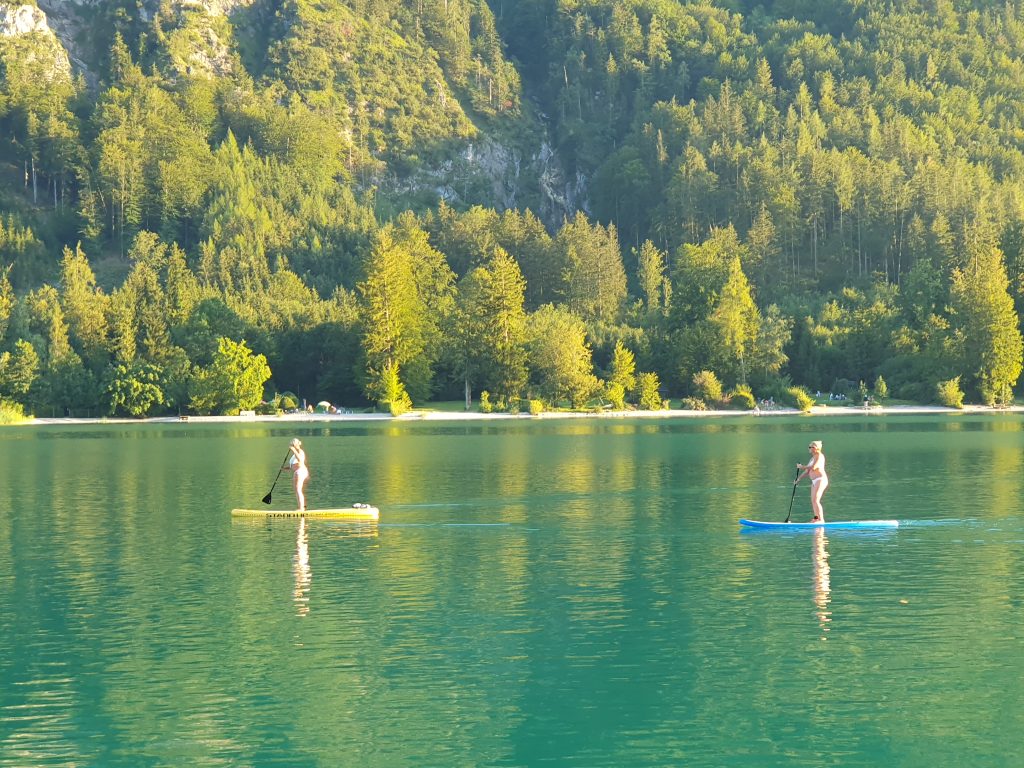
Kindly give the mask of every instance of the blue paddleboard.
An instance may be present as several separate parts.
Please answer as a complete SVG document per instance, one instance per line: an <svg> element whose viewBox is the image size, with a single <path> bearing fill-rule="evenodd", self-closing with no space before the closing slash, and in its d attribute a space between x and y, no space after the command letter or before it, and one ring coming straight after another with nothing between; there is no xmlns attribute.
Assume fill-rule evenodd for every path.
<svg viewBox="0 0 1024 768"><path fill-rule="evenodd" d="M768 522L739 519L740 526L763 529L784 530L827 529L859 529L896 528L899 524L898 520L872 520L825 522Z"/></svg>

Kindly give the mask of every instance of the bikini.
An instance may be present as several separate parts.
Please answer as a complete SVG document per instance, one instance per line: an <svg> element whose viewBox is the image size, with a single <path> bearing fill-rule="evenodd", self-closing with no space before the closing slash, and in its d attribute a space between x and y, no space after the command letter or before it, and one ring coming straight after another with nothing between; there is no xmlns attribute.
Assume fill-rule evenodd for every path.
<svg viewBox="0 0 1024 768"><path fill-rule="evenodd" d="M298 477L308 477L308 470L304 464L300 464L298 457L294 454L292 454L289 460L289 465Z"/></svg>

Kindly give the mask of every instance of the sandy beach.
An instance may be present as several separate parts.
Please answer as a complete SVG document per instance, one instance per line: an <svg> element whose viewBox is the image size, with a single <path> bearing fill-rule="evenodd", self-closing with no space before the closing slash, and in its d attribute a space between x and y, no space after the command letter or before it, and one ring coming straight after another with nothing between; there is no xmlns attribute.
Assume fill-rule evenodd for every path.
<svg viewBox="0 0 1024 768"><path fill-rule="evenodd" d="M948 414L952 415L1024 413L1024 406L1012 406L997 408L980 405L966 405L961 409L938 406L916 405L876 406L868 407L815 405L808 414L794 408L776 407L766 410L756 409L752 411L726 410L694 410L672 409L653 411L634 410L586 412L552 411L539 414L482 413L477 411L448 411L425 409L416 409L397 417L384 413L312 413L304 412L274 415L204 416L169 416L140 419L120 418L37 418L25 421L23 425L56 425L135 423L222 423L277 422L329 423L377 421L454 421L576 419L633 419L720 418L737 419L803 416L808 417L893 416L923 414Z"/></svg>

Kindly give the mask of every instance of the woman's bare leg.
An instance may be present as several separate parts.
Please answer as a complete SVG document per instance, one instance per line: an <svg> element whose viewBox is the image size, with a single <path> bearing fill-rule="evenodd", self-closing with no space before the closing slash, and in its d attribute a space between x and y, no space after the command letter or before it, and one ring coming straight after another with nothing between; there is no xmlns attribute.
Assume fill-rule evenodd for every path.
<svg viewBox="0 0 1024 768"><path fill-rule="evenodd" d="M824 514L821 499L827 487L828 483L824 481L820 481L811 485L811 500L812 510L815 521L824 522Z"/></svg>
<svg viewBox="0 0 1024 768"><path fill-rule="evenodd" d="M299 511L304 511L305 507L305 503L303 491L303 486L305 478L296 473L293 477L293 486L296 496Z"/></svg>

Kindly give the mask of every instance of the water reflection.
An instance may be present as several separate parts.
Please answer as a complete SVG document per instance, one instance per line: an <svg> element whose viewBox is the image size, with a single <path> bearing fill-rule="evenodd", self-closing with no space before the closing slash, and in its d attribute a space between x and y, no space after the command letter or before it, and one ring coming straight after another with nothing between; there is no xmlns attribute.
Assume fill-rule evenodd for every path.
<svg viewBox="0 0 1024 768"><path fill-rule="evenodd" d="M309 592L311 584L312 574L309 562L308 538L306 528L306 520L303 516L300 520L297 537L293 570L295 579L294 598L299 616L306 616L309 612Z"/></svg>
<svg viewBox="0 0 1024 768"><path fill-rule="evenodd" d="M812 551L814 601L816 608L816 615L822 632L828 632L831 619L831 613L829 606L831 600L830 575L830 568L828 562L827 538L823 529L819 528L814 531ZM822 639L826 639L823 634Z"/></svg>

